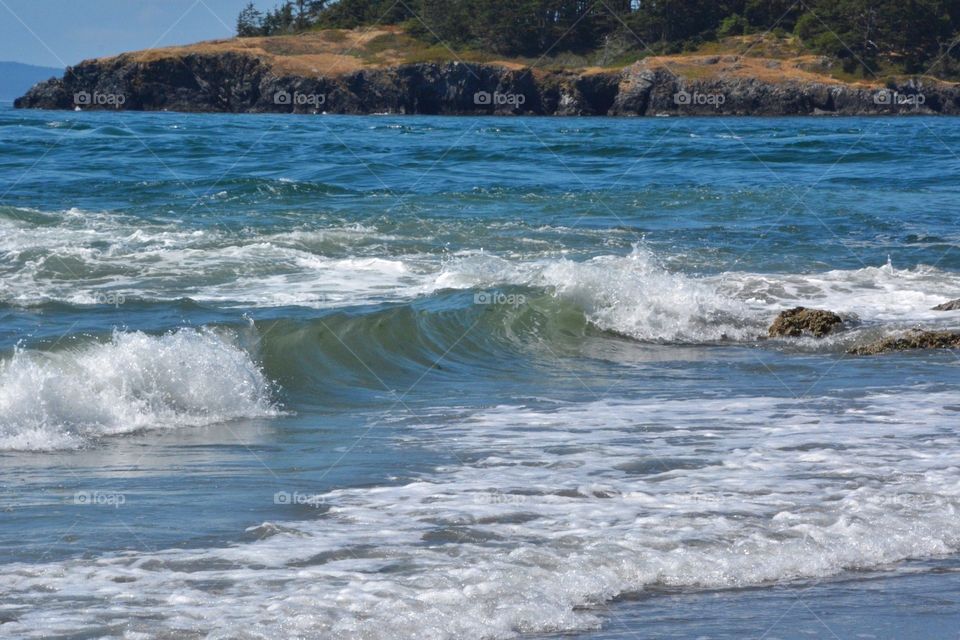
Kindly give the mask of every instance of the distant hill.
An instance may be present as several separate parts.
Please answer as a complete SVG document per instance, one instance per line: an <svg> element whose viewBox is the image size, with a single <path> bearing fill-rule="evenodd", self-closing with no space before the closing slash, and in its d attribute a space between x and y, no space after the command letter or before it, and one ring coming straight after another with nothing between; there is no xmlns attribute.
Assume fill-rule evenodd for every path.
<svg viewBox="0 0 960 640"><path fill-rule="evenodd" d="M0 62L0 101L11 101L23 95L33 86L39 82L47 80L54 76L62 76L63 69L43 67L13 62Z"/></svg>

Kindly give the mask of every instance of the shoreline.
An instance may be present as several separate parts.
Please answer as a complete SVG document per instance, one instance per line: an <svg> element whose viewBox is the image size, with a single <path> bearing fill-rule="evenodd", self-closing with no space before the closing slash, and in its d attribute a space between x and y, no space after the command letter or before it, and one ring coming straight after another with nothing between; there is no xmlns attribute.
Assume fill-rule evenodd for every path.
<svg viewBox="0 0 960 640"><path fill-rule="evenodd" d="M254 113L328 115L558 116L639 117L678 116L829 116L960 115L960 85L927 79L889 82L887 86L831 81L772 80L726 74L722 69L713 76L694 79L681 77L666 67L638 63L617 71L583 72L513 69L498 65L453 62L407 64L328 76L276 75L270 66L254 56L229 53L140 61L127 56L85 62L67 69L63 77L41 82L12 104L17 109L159 111L195 113Z"/></svg>

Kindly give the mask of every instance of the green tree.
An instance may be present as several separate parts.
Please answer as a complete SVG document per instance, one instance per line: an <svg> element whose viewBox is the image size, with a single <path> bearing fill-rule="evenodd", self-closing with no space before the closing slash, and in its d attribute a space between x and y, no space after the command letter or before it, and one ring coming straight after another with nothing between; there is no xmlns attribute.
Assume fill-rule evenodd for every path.
<svg viewBox="0 0 960 640"><path fill-rule="evenodd" d="M294 18L294 27L296 31L301 32L306 30L315 25L327 4L327 0L293 0Z"/></svg>
<svg viewBox="0 0 960 640"><path fill-rule="evenodd" d="M752 26L763 30L779 28L789 31L794 29L797 21L803 12L802 3L798 3L794 0L747 0L744 5L742 14Z"/></svg>
<svg viewBox="0 0 960 640"><path fill-rule="evenodd" d="M795 31L798 36L819 51L839 58L847 71L859 70L866 74L876 74L880 65L885 62L902 68L909 73L921 71L948 47L956 29L956 18L960 16L957 3L933 0L822 0L813 9L798 20Z"/></svg>
<svg viewBox="0 0 960 640"><path fill-rule="evenodd" d="M744 35L750 26L748 20L738 14L733 14L723 20L717 30L717 36L721 38L732 36Z"/></svg>
<svg viewBox="0 0 960 640"><path fill-rule="evenodd" d="M398 24L414 17L410 10L418 4L415 0L405 0L401 2L394 0L338 0L327 7L318 17L317 24L329 28L353 28L364 25L383 24Z"/></svg>
<svg viewBox="0 0 960 640"><path fill-rule="evenodd" d="M353 28L366 25L404 24L410 34L431 42L441 42L453 47L474 47L500 54L536 57L566 51L590 52L613 44L620 51L624 46L666 52L679 52L718 37L778 29L793 30L808 47L839 59L847 70L873 74L881 66L891 66L915 73L935 64L939 70L960 69L960 45L953 47L960 27L960 0L804 0L803 4L790 0L605 0L601 4L591 0L351 0L288 0L262 15L251 1L238 16L237 31L242 36L294 33L316 28Z"/></svg>
<svg viewBox="0 0 960 640"><path fill-rule="evenodd" d="M261 12L257 10L253 2L249 2L240 13L237 20L237 35L240 37L248 37L261 35L263 26L263 16Z"/></svg>

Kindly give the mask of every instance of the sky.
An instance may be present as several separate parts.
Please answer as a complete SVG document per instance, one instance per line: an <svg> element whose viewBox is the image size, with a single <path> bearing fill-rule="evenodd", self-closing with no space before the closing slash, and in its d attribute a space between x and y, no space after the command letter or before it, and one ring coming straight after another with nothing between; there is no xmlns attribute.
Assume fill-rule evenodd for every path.
<svg viewBox="0 0 960 640"><path fill-rule="evenodd" d="M116 54L126 51L230 37L234 34L236 17L249 0L0 0L0 61L12 61L43 66L60 68L75 64L85 59ZM262 9L272 8L276 1L257 0L256 4Z"/></svg>

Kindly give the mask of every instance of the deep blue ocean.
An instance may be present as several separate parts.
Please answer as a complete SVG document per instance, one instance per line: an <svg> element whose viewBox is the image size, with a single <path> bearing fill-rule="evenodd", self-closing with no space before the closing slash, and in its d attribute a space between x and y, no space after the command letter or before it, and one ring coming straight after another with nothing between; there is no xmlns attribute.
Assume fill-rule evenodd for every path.
<svg viewBox="0 0 960 640"><path fill-rule="evenodd" d="M850 348L916 327L960 330L960 313L931 309L960 295L960 122L933 118L729 118L575 119L210 115L16 111L0 106L0 638L244 639L677 638L957 638L960 618L960 353L944 350L863 357L846 354ZM775 315L797 305L833 310L849 328L824 339L766 339Z"/></svg>

